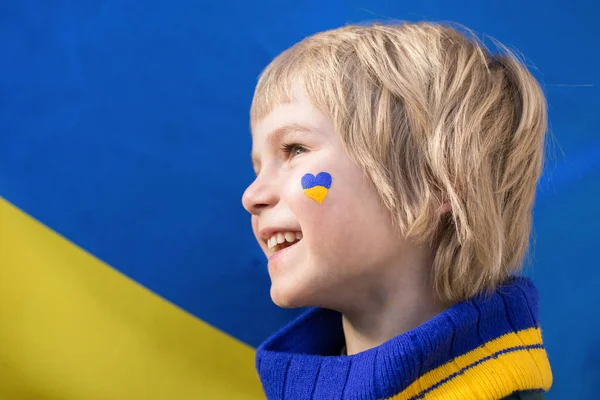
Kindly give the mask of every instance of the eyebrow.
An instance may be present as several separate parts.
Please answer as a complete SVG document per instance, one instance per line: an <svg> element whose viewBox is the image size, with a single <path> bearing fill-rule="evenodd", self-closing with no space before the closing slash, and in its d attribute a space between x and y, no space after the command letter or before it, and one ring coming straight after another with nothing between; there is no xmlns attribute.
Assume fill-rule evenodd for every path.
<svg viewBox="0 0 600 400"><path fill-rule="evenodd" d="M266 141L272 144L281 141L283 137L284 137L292 133L307 133L313 131L310 127L300 124L296 123L292 123L280 127L268 133ZM260 163L259 157L257 153L253 152L251 154L251 159L252 165L256 171L257 167Z"/></svg>

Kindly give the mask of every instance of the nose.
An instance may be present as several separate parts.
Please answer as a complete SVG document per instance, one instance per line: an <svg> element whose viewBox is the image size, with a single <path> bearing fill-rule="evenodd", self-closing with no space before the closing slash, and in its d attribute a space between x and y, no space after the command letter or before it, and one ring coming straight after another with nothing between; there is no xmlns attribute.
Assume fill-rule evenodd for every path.
<svg viewBox="0 0 600 400"><path fill-rule="evenodd" d="M262 210L272 207L278 202L278 196L276 190L275 191L276 186L273 181L269 183L265 178L259 175L248 187L245 191L242 197L242 204L247 211L253 215L259 215Z"/></svg>

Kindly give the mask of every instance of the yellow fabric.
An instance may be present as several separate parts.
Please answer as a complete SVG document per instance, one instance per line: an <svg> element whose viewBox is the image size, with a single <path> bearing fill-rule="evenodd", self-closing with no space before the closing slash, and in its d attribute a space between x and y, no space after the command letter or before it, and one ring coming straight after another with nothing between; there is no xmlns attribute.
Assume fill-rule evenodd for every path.
<svg viewBox="0 0 600 400"><path fill-rule="evenodd" d="M199 320L149 291L63 238L0 198L0 399L59 399L63 400L126 399L263 399L264 395L254 368L254 349Z"/></svg>
<svg viewBox="0 0 600 400"><path fill-rule="evenodd" d="M455 376L425 394L424 399L430 399L495 400L509 395L516 390L541 389L548 390L552 384L552 374L546 352L543 348L527 349L505 352L493 357L489 356L511 348L543 344L539 328L531 328L515 333L510 333L488 342L484 345L452 360L445 364L425 374L399 394L390 398L394 400L407 400L427 389L450 377Z"/></svg>

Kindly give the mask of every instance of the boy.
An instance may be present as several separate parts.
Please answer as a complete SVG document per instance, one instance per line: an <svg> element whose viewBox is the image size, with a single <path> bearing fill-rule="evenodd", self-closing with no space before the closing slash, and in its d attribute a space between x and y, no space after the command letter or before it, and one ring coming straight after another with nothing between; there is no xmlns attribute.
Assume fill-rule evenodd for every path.
<svg viewBox="0 0 600 400"><path fill-rule="evenodd" d="M537 82L508 50L493 56L476 40L448 26L429 23L407 23L400 25L349 26L311 36L278 56L261 74L251 108L252 160L257 175L241 200L251 215L255 236L267 256L273 302L282 307L314 307L258 347L256 365L268 399L474 399L537 398L552 385L552 374L539 329L537 293L530 280L514 276L522 263L528 244L536 183L541 173L546 125L545 100Z"/></svg>

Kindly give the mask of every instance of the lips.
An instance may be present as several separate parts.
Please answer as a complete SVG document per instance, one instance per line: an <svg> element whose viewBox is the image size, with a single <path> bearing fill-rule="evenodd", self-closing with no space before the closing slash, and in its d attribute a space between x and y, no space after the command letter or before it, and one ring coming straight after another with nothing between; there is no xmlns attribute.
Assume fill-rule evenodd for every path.
<svg viewBox="0 0 600 400"><path fill-rule="evenodd" d="M303 241L301 240L294 241L296 242L286 244L284 247L279 248L280 245L278 244L275 251L270 251L270 254L268 256L268 264L269 270L281 264L286 262L286 258L299 246L297 245Z"/></svg>
<svg viewBox="0 0 600 400"><path fill-rule="evenodd" d="M269 270L271 271L275 265L285 262L288 253L298 246L295 246L303 240L303 234L299 226L293 222L289 224L281 225L272 225L259 230L257 237L269 261Z"/></svg>

